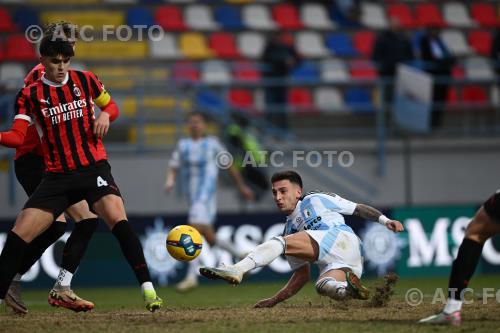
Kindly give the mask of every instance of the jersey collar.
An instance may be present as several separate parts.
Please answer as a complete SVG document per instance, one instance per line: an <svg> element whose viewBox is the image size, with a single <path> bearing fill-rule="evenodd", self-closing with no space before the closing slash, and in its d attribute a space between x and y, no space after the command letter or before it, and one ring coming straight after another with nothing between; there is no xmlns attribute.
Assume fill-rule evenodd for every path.
<svg viewBox="0 0 500 333"><path fill-rule="evenodd" d="M287 216L287 219L291 218L290 219L294 216L299 213L300 209L300 204L301 206L302 200L303 198L301 197L298 201L295 208L293 212Z"/></svg>
<svg viewBox="0 0 500 333"><path fill-rule="evenodd" d="M48 85L50 86L57 87L61 87L65 85L68 82L69 78L69 73L66 74L65 78L62 83L58 83L48 80L45 75L47 75L44 73L41 79L43 83Z"/></svg>

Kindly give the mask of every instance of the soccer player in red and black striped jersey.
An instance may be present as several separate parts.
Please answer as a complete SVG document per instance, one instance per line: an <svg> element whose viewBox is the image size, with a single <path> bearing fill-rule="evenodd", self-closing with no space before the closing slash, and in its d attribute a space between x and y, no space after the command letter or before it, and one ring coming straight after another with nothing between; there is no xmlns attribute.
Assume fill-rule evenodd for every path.
<svg viewBox="0 0 500 333"><path fill-rule="evenodd" d="M16 102L16 115L11 131L0 134L0 144L12 147L22 145L29 122L35 122L42 139L42 147L47 174L19 214L14 227L8 235L0 260L0 299L4 299L9 285L30 242L49 226L55 216L59 215L69 206L84 199L95 212L105 221L120 244L123 253L141 285L146 308L152 312L162 307L162 300L157 296L152 284L140 241L129 225L119 190L111 174L111 170L101 138L107 134L110 122L118 116L118 107L93 73L69 70L70 61L75 52L68 41L44 38L40 45L40 53L45 72L42 78L22 91ZM92 100L100 107L102 112L96 118Z"/></svg>
<svg viewBox="0 0 500 333"><path fill-rule="evenodd" d="M71 290L71 280L84 254L88 244L98 224L97 216L90 212L87 201L81 201L68 208L66 212L76 224L74 229L67 241L63 253L60 272L53 288L49 294L49 304L66 308L79 312L93 309L94 304L81 298ZM47 248L63 235L66 229L66 220L63 213L46 230L31 242L22 261L20 268L9 288L5 300L6 305L18 313L25 314L29 311L22 300L20 282L21 278L42 255ZM34 125L30 125L27 130L26 136L22 145L17 147L14 162L16 177L28 196L32 194L45 176L45 168L40 138ZM74 46L78 37L78 31L76 26L68 22L58 22L48 26L44 32L44 37L53 38L56 34L66 38ZM40 62L24 79L25 87L30 85L42 77L45 71L44 67Z"/></svg>

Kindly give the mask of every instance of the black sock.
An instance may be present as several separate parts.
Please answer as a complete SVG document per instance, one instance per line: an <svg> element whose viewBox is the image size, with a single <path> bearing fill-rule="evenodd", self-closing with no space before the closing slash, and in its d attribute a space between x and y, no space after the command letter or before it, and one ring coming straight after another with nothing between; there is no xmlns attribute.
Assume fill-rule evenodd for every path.
<svg viewBox="0 0 500 333"><path fill-rule="evenodd" d="M6 241L4 247L0 256L0 299L4 299L12 280L15 275L17 271L24 254L28 246L28 244L16 234L14 232L10 231L7 236Z"/></svg>
<svg viewBox="0 0 500 333"><path fill-rule="evenodd" d="M75 227L67 241L63 251L61 267L69 272L74 273L79 265L95 230L98 224L98 219L96 218L83 220L75 224Z"/></svg>
<svg viewBox="0 0 500 333"><path fill-rule="evenodd" d="M112 232L119 242L121 247L122 252L133 270L139 283L142 285L143 283L151 280L148 267L145 260L142 246L139 239L126 220L124 220L119 222L113 227Z"/></svg>
<svg viewBox="0 0 500 333"><path fill-rule="evenodd" d="M61 237L65 233L67 223L58 221L54 221L47 229L33 240L28 246L24 255L20 266L17 272L22 275L26 273L36 262L43 254L46 249Z"/></svg>
<svg viewBox="0 0 500 333"><path fill-rule="evenodd" d="M465 238L460 246L456 259L453 261L452 268L449 280L449 289L448 296L457 300L461 300L461 293L467 287L479 261L482 251L483 245L475 241Z"/></svg>

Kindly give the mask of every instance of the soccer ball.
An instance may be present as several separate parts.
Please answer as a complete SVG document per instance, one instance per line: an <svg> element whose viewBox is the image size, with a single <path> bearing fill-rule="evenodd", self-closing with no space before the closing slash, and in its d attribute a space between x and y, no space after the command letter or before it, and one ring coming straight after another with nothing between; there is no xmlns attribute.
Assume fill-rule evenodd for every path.
<svg viewBox="0 0 500 333"><path fill-rule="evenodd" d="M202 237L198 231L194 228L190 226L186 225L179 225L172 229L169 233L167 237L166 247L170 255L177 260L184 261L190 261L196 258L200 253L202 249Z"/></svg>

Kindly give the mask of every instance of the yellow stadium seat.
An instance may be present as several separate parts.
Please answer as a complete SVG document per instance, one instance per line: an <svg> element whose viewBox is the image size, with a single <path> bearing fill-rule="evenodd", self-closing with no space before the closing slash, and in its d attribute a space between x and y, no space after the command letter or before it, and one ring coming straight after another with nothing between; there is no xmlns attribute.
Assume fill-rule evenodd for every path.
<svg viewBox="0 0 500 333"><path fill-rule="evenodd" d="M94 31L102 31L104 26L113 26L105 29L109 29L108 39L112 39L116 38L115 28L125 24L125 15L123 12L116 10L111 11L107 10L74 10L72 11L43 11L41 14L41 21L45 24L62 20L71 22L79 26L82 34L84 38L90 38L93 36L92 29L85 29L85 26L92 26ZM121 33L125 36L125 32Z"/></svg>
<svg viewBox="0 0 500 333"><path fill-rule="evenodd" d="M133 117L136 115L137 107L137 99L134 97L127 97L123 99L123 107L121 111L122 112L123 112L125 116L129 117Z"/></svg>
<svg viewBox="0 0 500 333"><path fill-rule="evenodd" d="M141 60L147 58L147 43L139 41L129 41L125 42L114 40L110 40L107 41L79 42L76 49L76 53L75 57L82 60Z"/></svg>
<svg viewBox="0 0 500 333"><path fill-rule="evenodd" d="M145 145L171 145L175 144L177 137L177 127L175 123L168 123L166 124L155 124L145 125L144 127ZM138 143L138 132L136 126L129 129L128 135L129 143ZM213 135L217 135L218 131L218 126L211 124L207 126L207 133ZM182 136L188 136L189 132L187 126L184 126L182 130Z"/></svg>
<svg viewBox="0 0 500 333"><path fill-rule="evenodd" d="M83 5L94 4L98 4L102 3L102 0L27 0L28 4L44 5L47 4L55 4L70 5L68 4L75 5Z"/></svg>
<svg viewBox="0 0 500 333"><path fill-rule="evenodd" d="M96 74L99 78L106 86L108 90L112 91L114 89L129 89L135 87L136 82L143 79L146 74L144 69L140 67L136 66L96 66L89 69Z"/></svg>
<svg viewBox="0 0 500 333"><path fill-rule="evenodd" d="M198 33L185 33L180 36L179 44L181 52L183 53L185 57L192 59L201 59L212 58L213 54L212 50L208 46L207 42L205 38L202 34Z"/></svg>

